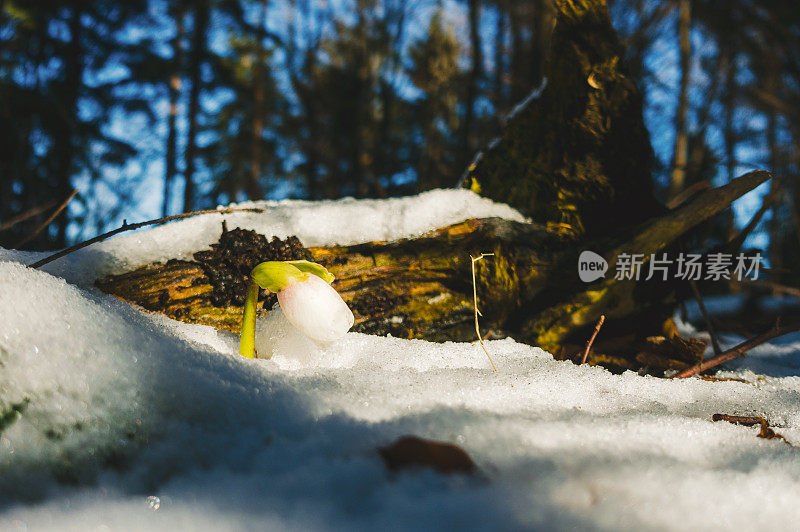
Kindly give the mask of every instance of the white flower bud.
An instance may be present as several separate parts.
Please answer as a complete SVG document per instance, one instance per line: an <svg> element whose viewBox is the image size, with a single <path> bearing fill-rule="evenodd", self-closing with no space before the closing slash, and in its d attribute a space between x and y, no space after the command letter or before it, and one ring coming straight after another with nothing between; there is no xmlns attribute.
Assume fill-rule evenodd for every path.
<svg viewBox="0 0 800 532"><path fill-rule="evenodd" d="M351 311L338 293L326 281L315 275L308 275L307 279L291 283L277 293L278 300L285 316L294 326L309 338L319 343L330 343L343 337L352 326L354 322L354 317Z"/></svg>

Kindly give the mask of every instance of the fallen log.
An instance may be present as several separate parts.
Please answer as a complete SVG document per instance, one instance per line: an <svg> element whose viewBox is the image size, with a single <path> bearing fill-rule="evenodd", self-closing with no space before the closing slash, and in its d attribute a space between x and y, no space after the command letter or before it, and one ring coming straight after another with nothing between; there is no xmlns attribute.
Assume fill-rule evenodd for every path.
<svg viewBox="0 0 800 532"><path fill-rule="evenodd" d="M494 218L470 220L424 234L420 238L342 246L304 248L298 240L281 241L238 229L226 230L214 250L198 250L193 261L170 261L165 264L151 264L126 273L97 280L97 286L105 292L179 320L204 324L239 333L246 275L260 261L305 258L324 264L336 277L334 284L356 316L354 330L367 333L440 341L474 341L471 256L494 253L476 264L476 279L484 330L492 330L495 337L511 336L570 358L569 346L583 342L601 315L607 316L602 342L597 343L588 361L632 370L646 364L662 369L679 369L697 363L698 352L687 358L664 351L672 343L659 341L647 359L648 337L660 334L663 323L669 316L674 295L670 282L647 287L635 281L614 279L613 274L588 285L579 280L576 261L582 249L590 249L605 257L612 272L619 253L640 253L646 256L671 246L686 231L727 207L732 201L769 179L768 172L752 172L721 188L706 191L675 211L647 222L618 238L591 241L579 246L555 228ZM665 360L663 367L653 363L653 357Z"/></svg>
<svg viewBox="0 0 800 532"><path fill-rule="evenodd" d="M536 264L549 262L560 238L539 226L494 218L470 220L431 232L419 238L392 242L372 242L349 246L297 248L282 256L266 253L254 257L246 246L244 256L236 257L245 272L263 260L306 258L324 265L337 277L333 284L354 312L356 319L354 330L374 334L389 334L404 338L421 338L438 341L474 339L470 253L479 254L481 250L494 250L496 254L488 267L477 265L477 280L485 326L498 329L528 294L519 292L522 285L532 288L540 270ZM102 290L151 310L162 312L178 320L209 325L233 332L239 332L243 304L242 287L235 287L231 294L224 294L200 261L173 261L162 264L151 264L126 273L98 280L96 284ZM224 230L221 240L240 241L254 238L251 231ZM520 280L518 272L526 272Z"/></svg>

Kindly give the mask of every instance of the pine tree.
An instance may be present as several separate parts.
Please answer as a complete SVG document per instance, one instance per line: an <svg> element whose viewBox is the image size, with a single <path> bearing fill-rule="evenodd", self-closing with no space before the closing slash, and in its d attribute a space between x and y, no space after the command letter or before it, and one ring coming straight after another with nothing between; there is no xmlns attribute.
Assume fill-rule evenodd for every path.
<svg viewBox="0 0 800 532"><path fill-rule="evenodd" d="M453 185L463 169L459 166L458 147L456 140L459 127L458 113L459 79L463 76L458 64L460 46L453 27L444 25L441 8L432 18L425 38L413 43L409 53L412 63L409 74L414 85L425 94L415 105L415 126L419 128L418 163L416 169L418 191Z"/></svg>
<svg viewBox="0 0 800 532"><path fill-rule="evenodd" d="M183 211L187 212L195 209L197 199L195 193L196 178L195 174L198 152L198 131L201 111L202 71L203 64L206 60L208 41L207 35L210 15L210 0L197 0L193 5L193 24L188 76L190 87L188 117L189 122L186 155L186 169L184 177L184 192Z"/></svg>
<svg viewBox="0 0 800 532"><path fill-rule="evenodd" d="M119 7L109 0L73 0L68 2L31 4L7 1L3 6L1 23L11 38L2 48L1 93L4 101L3 118L10 134L3 142L3 179L11 193L0 198L0 220L7 220L15 215L54 200L65 200L74 186L74 180L80 176L92 184L97 182L108 169L123 167L137 152L130 143L112 134L104 127L114 112L143 113L152 118L148 103L142 95L127 90L130 77L106 75L113 64L125 64L130 71L149 60L152 52L148 42L126 42L121 38L125 30L146 17L146 1L134 0ZM67 239L67 229L71 220L81 221L80 208L67 211L51 223L48 230L26 246L35 248L63 246ZM14 246L31 229L30 225L19 225L0 235L2 244ZM79 199L85 209L95 201L91 190L85 190Z"/></svg>
<svg viewBox="0 0 800 532"><path fill-rule="evenodd" d="M394 44L399 33L391 29L402 23L401 10L387 9L377 10L375 0L358 0L352 23L343 18L332 21L335 31L329 36L321 37L314 48L295 54L304 56L302 72L293 74L294 87L303 106L302 113L291 122L302 132L299 143L305 148L308 185L312 195L330 197L341 195L354 195L360 197L386 195L391 176L408 169L407 137L397 130L403 128L402 100L396 93L397 89L390 75Z"/></svg>
<svg viewBox="0 0 800 532"><path fill-rule="evenodd" d="M286 106L285 98L278 91L273 75L273 44L280 39L267 28L267 3L260 0L253 5L257 14L255 25L239 20L238 33L230 39L230 54L216 59L216 84L224 87L235 95L220 110L216 120L209 125L215 132L215 139L204 151L214 184L212 195L216 201L232 201L245 197L252 200L263 199L269 190L268 176L284 177L283 162L277 157L282 113ZM277 179L271 179L273 186Z"/></svg>
<svg viewBox="0 0 800 532"><path fill-rule="evenodd" d="M184 19L187 7L179 2L174 8L172 14L175 24L175 33L170 45L172 50L171 69L167 83L167 87L169 102L168 130L165 147L165 163L164 190L162 212L162 216L168 216L170 212L171 189L178 170L177 164L178 154L178 130L177 126L180 94L183 85L184 63L184 51L185 23Z"/></svg>

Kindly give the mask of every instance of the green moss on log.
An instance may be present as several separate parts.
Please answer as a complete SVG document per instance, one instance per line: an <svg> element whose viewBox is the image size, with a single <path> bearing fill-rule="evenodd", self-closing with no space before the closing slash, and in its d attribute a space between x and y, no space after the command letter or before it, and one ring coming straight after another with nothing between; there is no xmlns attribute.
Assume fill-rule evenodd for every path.
<svg viewBox="0 0 800 532"><path fill-rule="evenodd" d="M476 280L483 331L493 330L498 337L506 334L570 358L577 350L567 346L583 345L601 314L608 318L596 343L599 353L614 353L616 357L592 358L630 369L653 356L639 347L646 337L661 334L662 325L675 306L671 283L620 281L613 278L615 258L622 252L647 256L664 249L692 227L724 209L729 203L770 178L767 172L752 172L721 188L704 192L677 210L610 239L604 238L578 245L555 230L536 225L497 219L474 219L436 230L416 239L303 249L313 261L323 264L337 277L333 285L355 313L355 331L406 338L465 341L475 340L472 299L471 257L490 252L495 254L476 263ZM97 282L104 291L186 322L206 324L238 333L243 307L236 305L219 305L211 281L202 265L186 261L171 261L166 264L155 264ZM576 263L582 249L590 249L604 255L611 266L606 278L587 285L579 280Z"/></svg>

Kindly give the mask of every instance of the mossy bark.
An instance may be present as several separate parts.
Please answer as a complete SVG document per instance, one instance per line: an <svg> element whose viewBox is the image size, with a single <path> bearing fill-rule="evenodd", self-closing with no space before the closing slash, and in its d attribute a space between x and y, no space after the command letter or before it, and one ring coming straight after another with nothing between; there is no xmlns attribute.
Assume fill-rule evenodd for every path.
<svg viewBox="0 0 800 532"><path fill-rule="evenodd" d="M477 279L486 326L501 329L515 309L535 291L545 269L538 265L550 263L559 250L562 238L539 226L492 218L471 220L434 231L419 238L394 242L372 242L350 246L314 247L306 249L311 259L323 265L336 276L333 285L352 309L356 318L354 331L442 341L474 339L471 269L471 257L492 250L496 255L478 266ZM215 287L201 265L195 262L174 260L164 264L151 264L127 273L98 280L97 286L107 292L151 310L162 312L178 320L209 325L236 333L240 330L243 307L235 302L220 302L214 295Z"/></svg>
<svg viewBox="0 0 800 532"><path fill-rule="evenodd" d="M611 25L606 2L602 0L555 0L556 19L545 69L546 83L542 92L511 117L501 137L477 159L466 174L464 184L483 195L518 208L538 223L556 228L576 238L614 234L621 227L629 227L665 211L654 198L651 185L652 150L642 118L642 98L634 82L626 75L621 59L623 50Z"/></svg>

